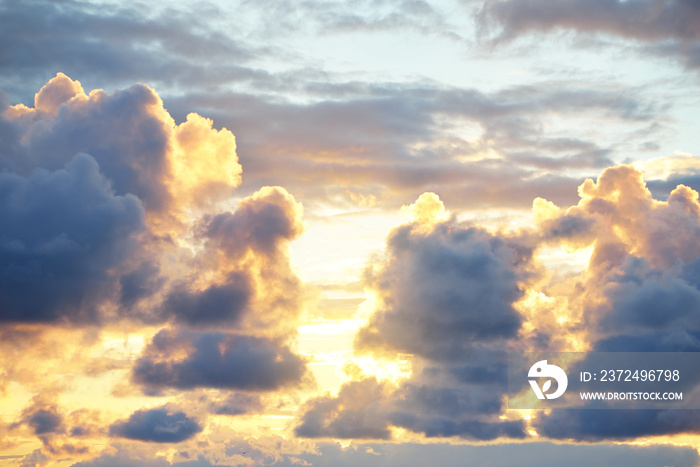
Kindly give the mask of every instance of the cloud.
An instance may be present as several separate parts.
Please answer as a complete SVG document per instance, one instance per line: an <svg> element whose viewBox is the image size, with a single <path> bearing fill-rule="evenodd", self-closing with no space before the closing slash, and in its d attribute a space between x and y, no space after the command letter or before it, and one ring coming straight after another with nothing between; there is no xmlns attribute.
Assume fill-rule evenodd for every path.
<svg viewBox="0 0 700 467"><path fill-rule="evenodd" d="M691 1L675 0L656 2L649 0L623 1L619 0L571 1L554 4L543 0L537 0L524 3L511 0L500 0L485 3L482 15L498 22L504 28L503 35L509 37L528 31L547 31L557 28L571 28L586 32L604 32L642 40L660 40L673 38L687 40L700 39L700 8Z"/></svg>
<svg viewBox="0 0 700 467"><path fill-rule="evenodd" d="M176 285L166 299L163 305L165 313L175 316L176 320L193 325L220 323L235 323L245 310L252 293L248 278L243 274L231 273L224 285L212 285L202 291L192 291L182 288L182 284Z"/></svg>
<svg viewBox="0 0 700 467"><path fill-rule="evenodd" d="M681 331L700 330L700 289L670 271L650 268L644 259L629 257L619 270L622 274L611 278L605 287L605 294L610 308L600 326L619 332L626 330L638 329L662 331Z"/></svg>
<svg viewBox="0 0 700 467"><path fill-rule="evenodd" d="M288 254L288 242L302 234L304 227L302 221L303 207L282 187L263 187L252 195L239 200L236 210L204 215L193 227L194 236L191 241L200 247L182 277L172 281L163 302L159 308L159 318L166 319L173 316L177 322L199 327L217 325L255 332L263 332L277 336L292 330L298 318L304 294L304 286L291 267Z"/></svg>
<svg viewBox="0 0 700 467"><path fill-rule="evenodd" d="M358 421L357 436L380 436L375 428L399 427L430 437L460 437L479 440L528 437L523 420L501 420L506 384L506 351L543 350L580 350L581 344L595 350L622 351L661 351L696 350L700 341L700 288L697 241L700 211L697 192L681 185L673 189L665 201L655 200L638 171L626 165L606 169L596 181L588 179L579 186L579 203L564 209L540 198L534 201L535 228L515 232L491 231L450 218L437 195L426 193L404 210L413 220L390 231L385 254L370 264L366 278L368 288L374 292L373 312L356 336L356 351L369 352L384 359L410 356L414 372L395 386L385 386L386 394L379 403L345 395L356 382L345 383L337 397L317 397L308 403L296 434L307 436L350 436L333 425L344 421L346 427L356 426L346 420ZM615 415L613 411L555 411L537 416L534 428L543 437L579 440L632 439L637 437L696 432L691 413L670 410L623 414L615 423L599 422ZM573 250L592 248L589 264L577 273L547 274L536 258L540 248L554 244ZM362 424L364 413L372 413L372 424Z"/></svg>
<svg viewBox="0 0 700 467"><path fill-rule="evenodd" d="M295 435L302 437L313 438L322 437L360 439L388 439L390 435L387 418L385 413L384 400L389 394L389 388L372 378L359 381L355 381L344 384L341 388L337 397L323 396L312 399L302 408L304 412L299 424L295 429Z"/></svg>
<svg viewBox="0 0 700 467"><path fill-rule="evenodd" d="M0 173L0 249L0 299L3 304L0 316L1 321L53 321L94 322L99 319L99 304L115 291L119 270L127 257L137 251L137 237L144 229L144 210L139 200L132 195L115 195L109 181L101 172L97 163L90 155L78 154L64 168L53 171L37 169L27 176L6 172Z"/></svg>
<svg viewBox="0 0 700 467"><path fill-rule="evenodd" d="M237 415L265 411L282 396L275 394L261 400L259 393L297 388L311 379L305 360L294 351L294 340L305 296L304 287L289 261L288 243L303 234L303 208L285 188L268 186L235 200L230 197L242 178L233 133L213 127L213 122L193 113L177 125L154 90L142 84L109 93L102 90L85 91L80 83L59 72L35 95L34 106L8 105L3 97L0 131L11 139L2 141L0 187L0 316L4 355L10 362L0 375L3 389L12 381L30 390L63 394L67 374L113 378L113 371L131 371L131 380L120 385L113 394L130 392L132 383L149 395L166 393L193 397L212 389L241 390L240 394L197 402L201 414ZM20 436L33 432L44 444L38 454L48 459L86 459L95 455L88 441L104 436L157 443L181 442L204 430L202 422L169 407L145 409L105 427L98 414L61 413L55 405L29 407L15 425ZM132 336L148 336L154 329L143 325L165 327L141 351ZM111 341L115 328L126 332L123 344ZM61 372L55 372L56 355L62 355Z"/></svg>
<svg viewBox="0 0 700 467"><path fill-rule="evenodd" d="M573 187L584 181L573 174L611 165L620 142L618 137L637 127L648 129L649 123L667 112L667 103L656 102L633 89L616 86L589 85L552 81L533 86L517 86L490 93L422 83L330 83L322 90L307 90L317 97L310 103L291 103L231 92L214 95L194 94L168 100L169 109L178 115L195 108L245 136L238 143L246 174L241 189L247 193L261 185L283 185L305 204L353 202L347 191L375 196L378 207L395 208L427 191L435 192L453 208L471 209L489 207L525 208L535 196L543 196L562 204L577 202ZM614 126L625 123L615 137L598 132L582 136L581 132L556 131L550 122L553 115L562 120L575 119L577 128L585 128L602 119ZM456 134L452 120L466 131Z"/></svg>
<svg viewBox="0 0 700 467"><path fill-rule="evenodd" d="M14 141L1 156L0 211L9 221L0 228L3 240L1 274L9 277L0 293L9 304L0 314L4 321L52 321L95 322L105 318L126 317L153 323L171 320L196 325L238 322L250 307L256 307L258 324L287 323L296 315L302 287L288 263L286 242L303 233L301 205L281 187L265 187L239 202L239 210L225 213L217 203L228 198L241 179L234 136L226 129L215 130L212 121L193 113L177 126L155 91L141 84L111 94L98 89L86 94L80 83L59 72L36 95L33 109L22 104L6 107L1 119ZM198 241L206 252L192 260L180 246ZM45 224L42 230L34 228L41 220ZM189 261L190 275L183 266ZM117 303L124 308L116 312Z"/></svg>
<svg viewBox="0 0 700 467"><path fill-rule="evenodd" d="M226 398L210 403L210 412L219 415L225 415L234 416L263 411L264 406L259 396L254 394L238 393L228 394Z"/></svg>
<svg viewBox="0 0 700 467"><path fill-rule="evenodd" d="M695 2L684 0L670 0L661 2L652 0L597 0L593 1L577 0L553 3L542 0L523 2L511 0L486 1L477 18L481 26L487 29L497 26L501 28L494 41L507 41L531 32L549 33L558 30L573 30L579 33L599 33L613 35L637 41L657 44L655 53L661 56L678 56L690 68L697 68L700 63L700 9Z"/></svg>
<svg viewBox="0 0 700 467"><path fill-rule="evenodd" d="M573 249L593 247L588 265L572 283L550 286L550 294L568 296L568 302L576 306L583 319L574 321L571 329L595 351L639 352L698 351L700 331L700 292L697 269L700 252L696 241L700 226L700 205L697 192L683 185L675 187L664 201L654 199L640 172L629 166L607 168L596 181L587 179L579 188L580 202L564 210L541 200L535 203L535 214L545 242L558 241ZM535 428L540 435L558 439L586 440L623 439L683 433L697 433L698 428L694 422L694 412L678 410L632 410L628 411L584 409L580 410L555 410L536 419ZM696 382L689 379L688 395Z"/></svg>
<svg viewBox="0 0 700 467"><path fill-rule="evenodd" d="M610 349L614 342L631 344L634 336L643 336L655 331L660 340L674 341L683 346L678 340L679 333L691 334L700 330L700 322L697 317L700 310L700 291L695 271L700 249L695 240L700 232L700 205L697 192L683 185L674 188L665 201L655 200L638 171L627 165L605 169L596 182L589 179L579 187L581 199L578 204L564 210L540 200L535 202L534 209L541 229L547 240L558 240L571 247L580 248L592 245L593 250L588 269L582 277L587 289L584 299L588 325L595 330L594 340L599 339L603 347ZM637 344L645 342L643 337Z"/></svg>
<svg viewBox="0 0 700 467"><path fill-rule="evenodd" d="M540 434L553 439L573 439L587 441L632 439L646 436L665 435L684 433L699 433L700 425L697 421L696 410L628 410L560 409L552 411L550 415L538 419L535 423L535 428Z"/></svg>
<svg viewBox="0 0 700 467"><path fill-rule="evenodd" d="M316 451L257 459L260 465L273 465L281 467L292 467L306 461L307 465L368 466L396 467L408 465L439 465L447 467L463 466L466 458L478 465L488 465L494 467L509 467L513 465L552 467L567 465L574 467L588 467L593 458L599 467L617 467L622 460L638 467L656 467L660 465L674 465L678 467L696 467L698 459L697 452L690 446L656 445L590 444L557 444L545 442L485 445L406 443L353 443L345 448L337 443L320 442ZM74 464L74 467L167 467L171 466L188 467L209 467L215 463L202 459L189 463L169 462L164 459L141 461L137 458L121 455L103 455L96 461Z"/></svg>
<svg viewBox="0 0 700 467"><path fill-rule="evenodd" d="M168 388L188 389L203 387L269 391L292 385L297 385L301 382L306 370L304 360L292 352L288 347L267 339L246 335L227 334L215 332L176 332L161 330L154 338L141 357L135 362L132 372L132 380L150 390L156 391Z"/></svg>
<svg viewBox="0 0 700 467"><path fill-rule="evenodd" d="M127 420L118 421L111 425L109 430L111 435L134 440L162 443L177 443L191 438L202 431L202 427L194 420L190 418L183 412L174 412L164 408L136 410Z"/></svg>
<svg viewBox="0 0 700 467"><path fill-rule="evenodd" d="M206 80L210 86L238 80L265 79L266 73L244 66L244 62L257 55L264 53L265 48L255 48L214 30L202 15L208 18L222 14L214 5L197 9L196 13L190 9L146 9L120 5L99 5L83 1L65 2L59 5L52 2L36 0L29 4L4 4L0 10L0 19L3 25L0 42L7 51L0 62L8 72L3 77L4 85L19 89L24 81L36 85L36 80L47 78L47 70L63 69L69 74L82 76L103 82L119 83L143 80L164 85L182 85L195 86ZM203 75L200 71L205 66L209 69L216 67L219 72Z"/></svg>
<svg viewBox="0 0 700 467"><path fill-rule="evenodd" d="M463 40L453 25L449 24L446 15L427 2L418 0L408 0L394 3L362 1L357 2L339 1L330 3L314 1L302 3L288 2L260 2L254 6L269 12L262 20L258 34L275 35L283 31L287 33L294 31L313 29L323 36L353 33L373 33L377 32L414 30L427 35L442 35L451 40Z"/></svg>
<svg viewBox="0 0 700 467"><path fill-rule="evenodd" d="M388 237L385 256L371 265L367 277L367 286L376 296L373 312L365 325L356 334L355 351L372 353L381 358L395 359L400 355L410 355L413 371L410 377L393 385L368 378L343 384L337 397L325 396L314 398L303 408L304 414L296 430L297 435L311 437L331 436L338 437L387 438L389 426L402 428L431 437L460 437L473 440L526 437L523 420L510 421L499 418L503 410L503 397L507 389L505 350L515 346L524 319L513 305L523 297L523 288L536 274L532 259L533 249L527 236L495 234L480 228L460 223L448 215L441 201L435 194L426 193L404 211L412 216L412 222L393 229Z"/></svg>
<svg viewBox="0 0 700 467"><path fill-rule="evenodd" d="M177 211L186 207L196 208L226 197L240 182L241 169L236 156L235 138L227 129L218 130L212 129L212 121L195 114L188 115L186 121L176 125L157 93L147 86L138 84L111 94L99 89L86 94L80 83L59 72L36 95L34 109L21 104L8 107L3 115L20 135L17 150L4 154L4 164L17 173L26 175L38 167L53 170L61 167L78 153L84 152L94 158L118 195L133 194L141 200L148 214L151 226L156 227L183 215ZM174 211L166 215L168 209Z"/></svg>
<svg viewBox="0 0 700 467"><path fill-rule="evenodd" d="M62 73L58 73L57 76L44 85L35 96L34 102L36 110L56 116L60 107L77 95L83 95L85 94L81 84L77 81L73 81L69 77Z"/></svg>
<svg viewBox="0 0 700 467"><path fill-rule="evenodd" d="M493 235L480 228L460 225L451 220L433 225L417 222L395 228L388 237L386 260L368 276L369 285L379 294L379 306L367 324L357 333L356 346L359 350L386 349L413 354L435 361L459 361L474 345L516 337L523 319L512 305L522 297L521 283L527 280L532 271L528 268L533 250L523 240ZM421 197L412 210L417 213L425 198Z"/></svg>
<svg viewBox="0 0 700 467"><path fill-rule="evenodd" d="M204 229L203 236L207 238L211 246L220 249L230 258L240 258L245 252L248 247L257 252L270 256L278 254L284 240L291 240L299 236L304 230L301 220L303 209L285 189L278 187L264 187L252 195L240 201L234 213L227 212L219 214L209 219Z"/></svg>
<svg viewBox="0 0 700 467"><path fill-rule="evenodd" d="M64 417L55 404L42 399L36 396L30 405L23 410L21 417L18 422L14 423L9 427L12 429L24 424L29 426L37 436L61 433L65 431Z"/></svg>

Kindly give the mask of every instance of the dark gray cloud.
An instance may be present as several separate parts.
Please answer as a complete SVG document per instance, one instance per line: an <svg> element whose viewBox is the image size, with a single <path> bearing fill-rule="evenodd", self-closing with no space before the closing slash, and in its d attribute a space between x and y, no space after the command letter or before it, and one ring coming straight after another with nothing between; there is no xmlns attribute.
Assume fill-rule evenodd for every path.
<svg viewBox="0 0 700 467"><path fill-rule="evenodd" d="M483 29L498 28L494 40L498 42L511 40L528 33L536 32L545 33L560 30L571 30L581 33L598 33L614 35L650 44L645 50L662 57L677 57L689 68L697 68L700 64L700 6L692 0L576 0L561 2L552 2L541 0L524 2L513 0L486 1L477 18Z"/></svg>
<svg viewBox="0 0 700 467"><path fill-rule="evenodd" d="M134 305L141 299L149 296L162 287L166 279L160 275L160 267L153 261L144 261L133 271L125 274L120 277L120 292L119 303L124 307L128 309Z"/></svg>
<svg viewBox="0 0 700 467"><path fill-rule="evenodd" d="M700 352L700 334L697 330L690 332L683 330L678 331L666 332L652 332L628 334L620 334L599 339L595 344L595 350L602 352Z"/></svg>
<svg viewBox="0 0 700 467"><path fill-rule="evenodd" d="M160 391L167 388L188 389L199 387L207 387L252 390L274 390L282 387L299 384L306 371L304 360L292 352L288 347L267 339L246 335L226 334L218 332L177 332L162 330L157 334L133 367L132 380L148 391ZM183 359L174 356L184 352L188 355Z"/></svg>
<svg viewBox="0 0 700 467"><path fill-rule="evenodd" d="M679 185L685 185L697 191L700 191L700 174L692 172L688 173L682 174L675 174L670 176L664 180L649 180L647 183L648 188L652 191L655 199L663 200L667 199L671 191Z"/></svg>
<svg viewBox="0 0 700 467"><path fill-rule="evenodd" d="M10 425L10 429L16 428L23 424L29 426L37 436L65 432L64 417L55 404L43 400L35 397L31 404L23 410L21 417L18 421Z"/></svg>
<svg viewBox="0 0 700 467"><path fill-rule="evenodd" d="M534 425L539 434L554 439L570 439L590 441L608 440L615 439L619 440L632 439L646 436L665 435L684 433L700 433L700 423L697 416L697 410L629 410L589 409L556 409L550 414L537 419Z"/></svg>
<svg viewBox="0 0 700 467"><path fill-rule="evenodd" d="M80 153L63 168L53 171L38 169L27 176L6 172L0 173L0 253L0 321L58 321L64 319L75 322L95 321L99 318L98 305L116 289L118 277L116 272L125 259L136 250L135 236L144 229L144 211L139 200L132 195L120 196L115 195L108 180L103 176L98 165L92 157Z"/></svg>
<svg viewBox="0 0 700 467"><path fill-rule="evenodd" d="M493 440L499 438L526 438L524 421L499 421L489 422L476 419L458 420L446 418L425 416L412 411L393 414L391 419L393 424L423 434L428 437L451 437L458 436L462 438L479 441Z"/></svg>
<svg viewBox="0 0 700 467"><path fill-rule="evenodd" d="M680 277L672 271L661 270L652 268L641 258L629 257L620 269L620 273L610 279L606 285L607 305L609 309L600 324L602 328L610 332L622 332L631 330L682 331L700 331L700 290Z"/></svg>
<svg viewBox="0 0 700 467"><path fill-rule="evenodd" d="M499 418L504 410L503 397L507 390L507 356L502 349L507 343L491 344L497 350L487 350L490 344L472 341L472 349L465 348L465 357L450 362L430 362L415 360L421 369L414 372L409 380L402 383L391 396L387 411L390 424L432 437L459 437L472 440L490 440L500 438L522 439L526 437L526 427L522 420L507 421Z"/></svg>
<svg viewBox="0 0 700 467"><path fill-rule="evenodd" d="M235 324L246 309L253 292L251 288L250 279L243 273L231 273L228 277L227 283L222 285L212 285L202 291L195 291L187 290L187 284L176 284L168 295L163 305L163 316L173 316L179 321L192 325L206 325L220 323Z"/></svg>
<svg viewBox="0 0 700 467"><path fill-rule="evenodd" d="M383 298L383 302L367 326L360 330L356 342L359 349L387 348L439 361L460 361L474 345L516 337L523 318L513 307L513 303L523 296L519 283L528 278L532 250L516 239L500 238L477 228L461 227L450 222L438 224L428 235L420 231L421 225L411 224L394 229L388 240L388 260L380 272L369 280Z"/></svg>
<svg viewBox="0 0 700 467"><path fill-rule="evenodd" d="M115 422L109 429L110 435L129 439L161 443L177 443L188 439L202 431L202 427L194 420L190 418L183 412L174 412L165 408L137 410L126 420Z"/></svg>
<svg viewBox="0 0 700 467"><path fill-rule="evenodd" d="M294 239L302 233L303 228L292 199L286 191L279 189L266 189L260 196L244 199L239 203L235 212L226 212L206 219L201 227L202 231L202 236L208 240L208 245L222 250L229 258L236 259L240 258L250 249L269 256L278 255L285 240Z"/></svg>

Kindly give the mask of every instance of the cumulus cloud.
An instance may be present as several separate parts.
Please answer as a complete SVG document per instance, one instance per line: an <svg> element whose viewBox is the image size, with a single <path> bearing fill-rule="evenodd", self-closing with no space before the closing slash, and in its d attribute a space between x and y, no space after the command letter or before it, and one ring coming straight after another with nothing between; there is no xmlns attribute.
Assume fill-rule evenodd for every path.
<svg viewBox="0 0 700 467"><path fill-rule="evenodd" d="M190 324L235 323L246 308L251 294L250 285L245 275L232 273L224 285L212 285L201 291L192 291L176 287L168 296L163 305L165 313L175 316L176 320Z"/></svg>
<svg viewBox="0 0 700 467"><path fill-rule="evenodd" d="M524 422L502 420L503 397L507 388L505 350L514 346L524 319L514 306L523 296L523 286L535 276L532 255L533 249L527 236L493 234L481 228L463 224L448 216L440 199L435 194L425 194L404 210L412 216L412 221L393 230L388 237L385 258L371 267L366 281L377 297L374 310L366 325L357 332L355 350L393 359L402 354L411 355L414 370L410 378L400 381L396 387L370 379L345 383L337 397L319 397L308 403L296 433L301 436L370 437L386 438L389 426L404 428L431 437L459 437L475 440L525 437ZM384 393L383 398L371 394Z"/></svg>
<svg viewBox="0 0 700 467"><path fill-rule="evenodd" d="M227 212L213 216L203 228L203 234L212 245L221 250L230 258L240 258L245 252L247 248L251 248L257 252L272 256L278 253L284 240L291 240L299 236L304 230L301 218L303 212L302 208L287 191L279 187L264 187L251 196L240 201L234 213Z"/></svg>
<svg viewBox="0 0 700 467"><path fill-rule="evenodd" d="M226 129L216 130L211 127L213 122L194 113L178 126L163 106L162 100L150 87L140 84L110 94L98 89L86 94L80 83L59 72L36 94L34 109L21 104L4 109L4 117L22 135L18 149L3 155L4 164L21 174L27 174L38 167L49 169L59 168L81 151L94 158L118 195L133 194L142 201L154 224L167 222L168 218L163 211L172 210L169 216L179 216L178 209L198 206L229 195L240 182L241 167L238 163L234 136Z"/></svg>
<svg viewBox="0 0 700 467"><path fill-rule="evenodd" d="M534 201L535 227L514 233L489 231L451 219L435 194L424 194L413 206L403 209L412 216L412 221L390 232L384 257L371 264L365 281L375 295L372 314L356 336L356 350L387 358L410 354L414 373L395 387L376 385L387 391L380 404L345 395L356 382L347 383L337 397L314 398L308 405L296 434L307 436L349 436L336 427L342 421L351 428L350 419L369 434L380 435L370 427L400 427L429 436L445 437L458 436L470 439L519 438L528 436L523 420L501 420L506 382L506 351L542 350L671 351L700 349L700 295L698 233L700 206L697 192L683 185L674 188L666 200L655 200L638 171L626 165L606 169L597 180L587 180L579 186L580 202L565 209L540 198ZM690 412L658 410L623 413L612 422L618 411L554 411L536 416L534 429L542 436L578 440L631 439L642 436L698 432ZM536 260L539 250L555 243L572 251L591 248L589 264L577 273L551 274ZM373 413L373 423L362 425L362 413ZM687 381L689 394L697 382ZM351 400L361 405L352 407L345 410Z"/></svg>
<svg viewBox="0 0 700 467"><path fill-rule="evenodd" d="M387 242L387 258L379 267L369 273L368 282L379 295L379 306L367 325L360 330L357 337L357 349L383 348L418 355L427 359L449 361L459 360L478 342L503 341L516 336L523 320L512 304L522 297L521 285L533 272L530 266L532 250L523 239L496 236L478 227L460 225L452 221L440 222L431 226L425 213L439 213L441 209L435 209L435 198L421 198L411 210L420 213L415 222L396 228L389 236Z"/></svg>
<svg viewBox="0 0 700 467"><path fill-rule="evenodd" d="M299 316L304 290L302 283L290 266L287 243L303 233L302 206L282 187L263 187L252 195L240 200L235 210L204 216L194 228L196 239L203 247L195 257L184 279L175 281L162 306L162 316L175 316L177 320L193 325L213 323L275 335L292 330Z"/></svg>
<svg viewBox="0 0 700 467"><path fill-rule="evenodd" d="M295 388L310 379L305 360L294 351L294 339L304 297L304 288L290 263L287 244L304 232L302 205L282 187L264 187L235 201L230 196L241 180L234 135L226 129L213 129L213 122L194 113L177 125L153 89L140 84L110 93L101 90L85 91L80 83L59 72L36 95L33 107L3 103L0 130L11 138L3 141L0 160L0 316L4 355L14 362L1 372L2 382L19 381L33 389L47 386L59 393L67 373L77 368L92 376L131 367L131 381L148 395L212 388L243 391L236 395L198 403L212 413L231 415L266 411L268 402L257 394ZM26 427L44 443L39 453L48 459L89 457L91 447L74 443L110 433L113 437L159 443L185 441L204 429L200 422L180 412L164 408L140 410L104 429L99 414L75 411L66 416L52 403L27 407L12 429ZM143 324L165 327L140 351L126 342L112 346L100 331L110 332L115 324L140 335ZM27 361L47 355L52 365L57 348L63 356L60 373L43 365L26 369ZM54 325L62 326L62 336L51 334ZM78 328L66 335L68 325Z"/></svg>
<svg viewBox="0 0 700 467"><path fill-rule="evenodd" d="M115 292L119 278L118 271L128 257L137 251L137 237L145 228L144 211L140 200L130 194L119 196L113 192L110 182L100 171L98 164L90 155L78 154L64 168L53 171L38 168L26 176L10 172L0 173L0 249L0 304L0 321L59 321L65 319L76 322L97 322L99 304L108 296Z"/></svg>
<svg viewBox="0 0 700 467"><path fill-rule="evenodd" d="M580 202L576 205L563 209L541 200L535 201L535 214L545 242L558 241L570 248L593 247L588 267L569 285L549 288L552 295L565 295L583 317L578 324L577 336L586 341L591 350L637 352L697 351L699 347L700 325L700 290L696 272L700 250L696 241L700 224L700 205L697 192L686 186L680 185L673 189L665 200L655 200L639 172L628 165L606 169L597 180L586 180L579 188ZM557 410L536 419L537 431L545 436L580 440L629 439L644 436L698 432L698 427L693 423L694 411L656 410L611 411L587 409L583 410ZM687 380L689 395L697 381Z"/></svg>
<svg viewBox="0 0 700 467"><path fill-rule="evenodd" d="M286 386L300 384L306 370L304 360L292 352L288 347L273 341L248 335L240 335L211 332L196 333L163 331L158 333L134 366L132 376L133 381L155 391L167 388L189 389L197 387L207 387L252 390L274 390Z"/></svg>
<svg viewBox="0 0 700 467"><path fill-rule="evenodd" d="M695 272L700 250L696 241L700 228L700 205L697 192L683 185L676 186L665 201L655 200L638 171L627 166L606 169L595 182L589 179L579 187L581 199L578 204L564 210L541 200L535 202L535 214L546 240L560 241L573 248L593 246L590 263L582 278L588 290L584 299L588 324L596 326L597 338L608 350L612 342L624 342L623 336L642 335L653 331L667 335L671 333L692 333L699 330L700 294Z"/></svg>
<svg viewBox="0 0 700 467"><path fill-rule="evenodd" d="M6 321L53 321L94 322L106 318L128 318L155 323L169 320L195 326L223 324L257 328L287 326L296 319L303 293L301 283L289 265L287 243L303 233L302 206L282 187L265 187L239 201L237 210L225 211L216 203L227 199L241 180L234 136L227 129L215 130L212 121L191 113L183 123L175 124L156 92L141 84L111 94L99 89L86 94L80 83L59 72L36 94L34 108L20 104L6 107L1 119L16 140L0 156L4 169L0 177L0 214L9 221L0 226L2 264L0 274L8 278L0 288L0 296L5 303L0 318Z"/></svg>
<svg viewBox="0 0 700 467"><path fill-rule="evenodd" d="M202 431L202 427L194 420L181 411L175 412L163 407L161 408L137 410L126 420L118 421L111 425L109 430L111 435L135 440L162 443L177 443L188 439Z"/></svg>

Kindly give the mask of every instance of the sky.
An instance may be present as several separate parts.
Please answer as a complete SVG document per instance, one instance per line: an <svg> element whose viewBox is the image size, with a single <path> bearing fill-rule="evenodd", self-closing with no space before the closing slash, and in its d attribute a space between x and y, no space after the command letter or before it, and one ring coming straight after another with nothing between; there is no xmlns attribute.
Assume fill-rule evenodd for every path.
<svg viewBox="0 0 700 467"><path fill-rule="evenodd" d="M700 4L693 0L299 0L176 1L0 1L0 465L15 466L405 466L700 466L700 414L695 410L508 410L505 355L510 352L700 352L700 131Z"/></svg>

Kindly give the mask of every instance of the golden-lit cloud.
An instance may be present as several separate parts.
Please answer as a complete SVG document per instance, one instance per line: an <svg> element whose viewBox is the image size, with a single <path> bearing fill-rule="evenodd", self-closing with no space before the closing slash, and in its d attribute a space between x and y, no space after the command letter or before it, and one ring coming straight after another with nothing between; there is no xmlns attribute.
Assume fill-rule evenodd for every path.
<svg viewBox="0 0 700 467"><path fill-rule="evenodd" d="M140 83L115 92L85 91L81 83L59 72L35 94L34 106L6 105L1 124L13 143L2 146L0 187L0 354L9 363L0 370L1 406L8 414L0 429L2 452L22 449L25 464L84 460L86 465L108 465L146 458L165 466L200 458L201 464L295 462L316 456L325 440L374 441L447 439L453 442L499 443L554 439L594 441L698 433L698 424L686 415L664 411L620 415L619 420L553 411L524 417L505 408L507 351L700 350L700 266L700 204L696 190L680 184L660 198L632 165L611 167L579 184L578 199L568 205L532 197L532 224L510 230L487 218L466 221L427 180L389 190L378 182L396 169L385 161L372 177L347 163L348 172L338 172L338 199L353 203L351 215L386 210L388 198L408 221L390 228L381 252L362 250L363 258L352 258L353 276L342 282L304 283L290 255L290 243L330 218L312 202L313 222L304 217L305 205L285 186L241 187L243 176L233 132L194 112L177 124L154 89ZM329 229L316 231L342 259L349 242ZM420 168L403 166L394 177L423 178ZM318 262L329 261L313 244L302 253ZM490 195L496 199L505 188L488 176ZM462 176L461 168L433 174L437 180ZM336 164L332 151L309 158ZM425 187L413 203L401 195ZM691 170L694 164L684 159L678 169ZM600 419L608 421L608 431L597 430ZM366 179L357 187L350 183L355 176ZM385 231L385 220L370 231ZM533 192L516 187L524 199Z"/></svg>

